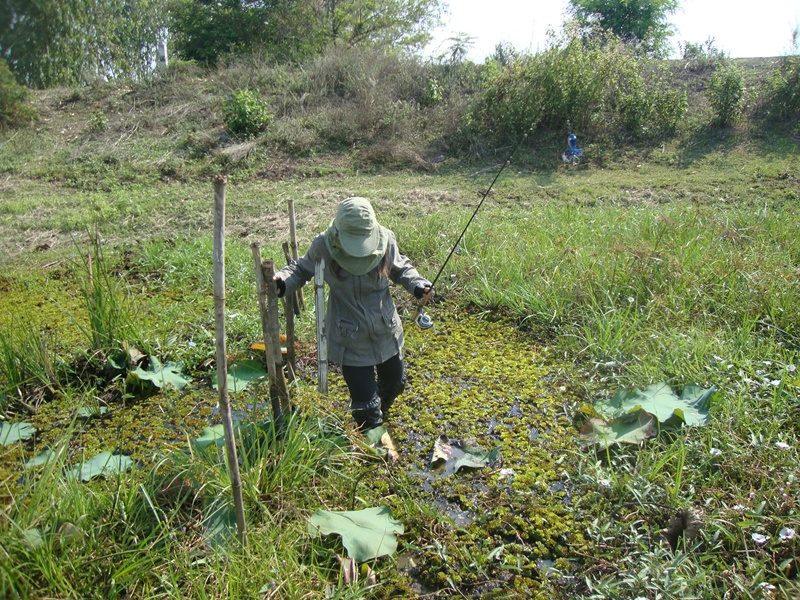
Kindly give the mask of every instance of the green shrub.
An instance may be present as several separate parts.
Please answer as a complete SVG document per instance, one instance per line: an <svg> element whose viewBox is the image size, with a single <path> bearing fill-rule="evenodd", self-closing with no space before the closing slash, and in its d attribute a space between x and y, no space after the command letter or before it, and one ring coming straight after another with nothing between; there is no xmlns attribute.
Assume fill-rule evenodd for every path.
<svg viewBox="0 0 800 600"><path fill-rule="evenodd" d="M664 135L673 131L686 111L686 92L672 88L665 78L645 72L646 63L640 60L616 38L586 44L577 39L570 40L563 47L554 46L538 54L521 58L502 70L493 65L472 115L477 126L495 137L514 137L531 128L562 130L570 126L583 132L594 134L626 133L640 138Z"/></svg>
<svg viewBox="0 0 800 600"><path fill-rule="evenodd" d="M773 73L768 96L768 109L771 118L780 121L800 119L800 55L787 58L782 67Z"/></svg>
<svg viewBox="0 0 800 600"><path fill-rule="evenodd" d="M377 48L356 48L338 49L334 48L314 60L309 67L310 77L308 109L314 114L311 120L321 140L334 149L366 145L393 138L404 141L417 140L429 124L422 109L442 103L445 94L441 86L433 68L412 57L395 55Z"/></svg>
<svg viewBox="0 0 800 600"><path fill-rule="evenodd" d="M11 127L18 126L33 120L36 116L36 111L30 103L30 94L29 90L17 82L4 59L0 58L0 127Z"/></svg>
<svg viewBox="0 0 800 600"><path fill-rule="evenodd" d="M88 121L88 129L90 132L97 133L103 132L107 130L109 125L109 121L107 116L101 111L95 111L90 117Z"/></svg>
<svg viewBox="0 0 800 600"><path fill-rule="evenodd" d="M707 96L714 114L714 123L719 126L724 127L734 124L742 112L744 100L744 86L743 75L740 69L734 65L728 64L717 69L714 74L707 90Z"/></svg>
<svg viewBox="0 0 800 600"><path fill-rule="evenodd" d="M300 118L290 118L276 121L273 127L269 128L268 139L290 154L296 156L311 156L320 143L318 132L306 122L306 119Z"/></svg>
<svg viewBox="0 0 800 600"><path fill-rule="evenodd" d="M225 102L223 108L223 119L227 130L234 136L251 137L265 130L274 117L269 110L266 101L262 99L258 92L250 90L236 90Z"/></svg>
<svg viewBox="0 0 800 600"><path fill-rule="evenodd" d="M629 74L627 82L616 91L621 129L640 139L651 139L660 138L674 133L688 108L688 98L685 91L675 90L665 78L652 73L647 78L648 84L642 74Z"/></svg>
<svg viewBox="0 0 800 600"><path fill-rule="evenodd" d="M701 72L716 67L727 58L724 51L716 48L713 37L709 37L704 43L698 43L684 42L680 47L684 64L684 68L693 72Z"/></svg>

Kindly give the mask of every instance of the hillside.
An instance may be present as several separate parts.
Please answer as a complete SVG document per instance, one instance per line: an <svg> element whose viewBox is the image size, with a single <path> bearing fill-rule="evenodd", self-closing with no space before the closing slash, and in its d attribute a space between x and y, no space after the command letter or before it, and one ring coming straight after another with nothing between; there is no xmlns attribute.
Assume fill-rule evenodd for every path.
<svg viewBox="0 0 800 600"><path fill-rule="evenodd" d="M414 177L459 181L450 191L456 195L470 173L488 171L510 150L506 144L471 144L469 149L448 148L447 137L471 92L430 108L418 107L416 118L423 126L409 132L399 125L384 131L392 94L398 83L377 87L372 97L329 91L339 85L328 81L351 58L333 57L333 66L322 64L310 73L244 62L207 73L190 64L175 63L165 75L151 82L132 85L103 84L74 90L54 89L37 92L35 103L41 118L31 126L6 132L0 149L0 172L4 173L3 189L13 192L2 209L11 218L2 225L9 255L48 243L45 238L84 227L95 217L87 213L73 223L64 223L65 216L45 221L36 210L30 216L48 232L31 231L24 243L8 227L25 230L31 209L42 198L57 194L66 205L84 205L88 197L100 218L146 218L152 206L168 211L178 198L221 171L229 174L233 182L274 195L284 185L306 188L336 186L365 172L414 173ZM704 161L724 160L735 173L735 163L753 152L777 156L765 165L768 181L785 173L793 181L792 157L797 150L798 134L790 129L766 129L758 117L756 91L763 88L780 58L736 60L745 74L751 117L733 129L716 130L702 125L711 118L705 92L714 67L676 61L669 65L676 86L688 92L689 110L677 137L656 143L610 141L579 133L588 157L580 176L593 174L593 168L623 169L641 163L660 172L671 167L683 169ZM557 195L576 196L575 186L564 185L575 176L561 165L559 157L565 146L563 132L539 132L515 159L517 168L553 183L542 193L543 186L535 186L525 194L529 200ZM263 91L277 116L267 132L251 140L234 140L226 133L222 118L222 105L232 89L251 88ZM668 185L638 178L625 184L624 194L611 190L611 198L650 197L665 193L684 197L698 195L701 202L715 194L706 186L680 178ZM325 137L334 126L351 131L338 142ZM389 61L376 70L391 77L391 69L405 66ZM375 115L362 115L365 102L375 111ZM363 128L363 137L352 133ZM463 201L471 202L471 190Z"/></svg>

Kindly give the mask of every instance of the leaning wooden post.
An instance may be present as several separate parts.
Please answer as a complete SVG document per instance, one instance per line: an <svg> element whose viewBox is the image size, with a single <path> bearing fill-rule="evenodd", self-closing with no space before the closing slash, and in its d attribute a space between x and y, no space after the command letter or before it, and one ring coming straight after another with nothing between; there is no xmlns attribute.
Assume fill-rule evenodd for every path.
<svg viewBox="0 0 800 600"><path fill-rule="evenodd" d="M272 351L272 363L275 369L269 373L271 381L271 387L278 400L281 416L288 414L290 410L289 394L283 370L283 360L280 337L280 327L278 305L277 287L274 282L275 269L274 260L268 259L262 262L261 268L266 289L267 327L265 334L266 352Z"/></svg>
<svg viewBox="0 0 800 600"><path fill-rule="evenodd" d="M274 283L271 274L268 285L261 258L260 246L257 242L252 242L251 249L253 254L259 309L262 327L262 333L265 344L265 356L270 384L270 397L274 423L278 424L283 420L284 406L278 391L278 372L285 390L285 383L282 372L280 354L280 346L279 333L277 343L278 360L276 364L275 348L270 325L269 302L269 288L274 289L272 294L276 296ZM288 391L286 397L288 405Z"/></svg>
<svg viewBox="0 0 800 600"><path fill-rule="evenodd" d="M246 536L244 510L238 460L234 434L232 414L228 396L225 321L225 252L224 248L225 212L225 186L226 180L224 176L216 176L214 183L214 198L215 202L213 250L216 354L217 377L219 392L219 406L222 413L227 461L230 476L236 516L238 539L243 546L246 542Z"/></svg>
<svg viewBox="0 0 800 600"><path fill-rule="evenodd" d="M328 366L327 343L327 333L325 325L324 284L324 274L325 264L324 259L320 259L315 265L315 302L316 324L316 331L318 351L318 390L322 395L327 395L328 391Z"/></svg>
<svg viewBox="0 0 800 600"><path fill-rule="evenodd" d="M289 219L290 231L290 246L293 260L297 261L299 257L298 249L296 225L296 214L293 199L289 197L288 202ZM305 310L305 303L302 288L297 290L297 306L299 310Z"/></svg>

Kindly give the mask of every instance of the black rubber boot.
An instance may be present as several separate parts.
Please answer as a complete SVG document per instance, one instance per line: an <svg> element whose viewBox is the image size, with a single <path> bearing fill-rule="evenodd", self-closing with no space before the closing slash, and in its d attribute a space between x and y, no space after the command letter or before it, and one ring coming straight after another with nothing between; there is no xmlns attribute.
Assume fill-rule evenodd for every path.
<svg viewBox="0 0 800 600"><path fill-rule="evenodd" d="M351 400L351 413L356 424L361 431L365 431L382 425L383 421L383 414L381 408L381 400L378 395L374 395L368 402L362 405L357 404Z"/></svg>
<svg viewBox="0 0 800 600"><path fill-rule="evenodd" d="M379 379L377 385L381 403L381 409L384 421L388 419L388 414L391 407L398 396L404 391L406 383L404 375L400 380L387 383Z"/></svg>

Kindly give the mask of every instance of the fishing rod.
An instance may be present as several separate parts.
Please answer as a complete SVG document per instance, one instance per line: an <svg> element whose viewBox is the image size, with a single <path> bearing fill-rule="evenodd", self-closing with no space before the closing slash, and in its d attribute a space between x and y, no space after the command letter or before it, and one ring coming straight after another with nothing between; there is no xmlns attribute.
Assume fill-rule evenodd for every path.
<svg viewBox="0 0 800 600"><path fill-rule="evenodd" d="M489 195L493 187L506 167L510 164L513 157L519 148L526 140L530 131L530 128L517 142L512 149L507 158L496 174L489 187L484 191L481 199L464 228L451 249L436 275L430 287L431 291L433 289L448 263L475 217ZM419 305L417 315L415 322L421 329L430 329L433 325L433 321L430 316L426 314L423 305Z"/></svg>

